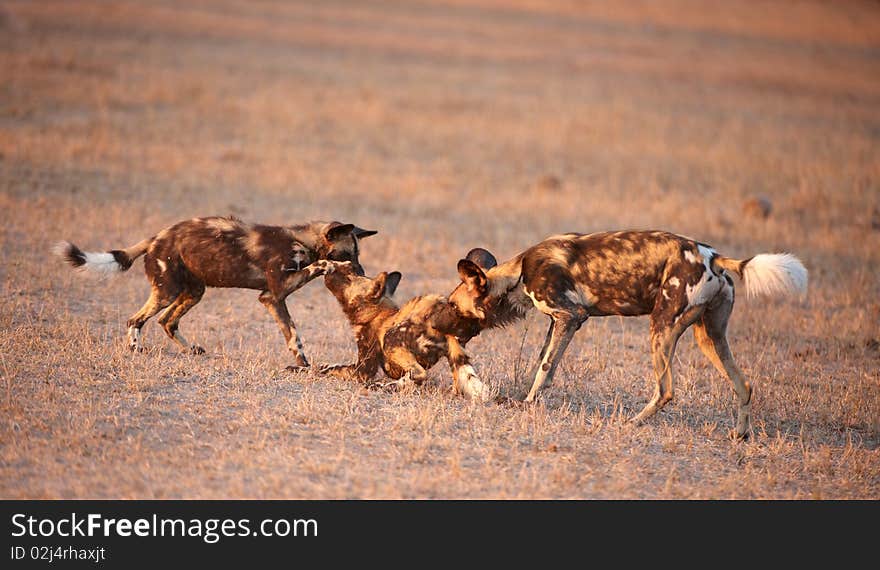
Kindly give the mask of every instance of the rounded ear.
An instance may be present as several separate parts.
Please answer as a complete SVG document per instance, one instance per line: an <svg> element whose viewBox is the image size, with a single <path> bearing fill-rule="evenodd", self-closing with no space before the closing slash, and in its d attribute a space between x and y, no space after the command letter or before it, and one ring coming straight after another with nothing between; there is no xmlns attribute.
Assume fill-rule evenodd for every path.
<svg viewBox="0 0 880 570"><path fill-rule="evenodd" d="M385 293L388 276L388 272L380 272L373 280L373 287L370 293L370 298L374 299L378 299L382 297Z"/></svg>
<svg viewBox="0 0 880 570"><path fill-rule="evenodd" d="M398 271L394 271L389 273L386 280L385 290L384 294L389 297L392 297L395 293L398 286L402 278L402 274Z"/></svg>
<svg viewBox="0 0 880 570"><path fill-rule="evenodd" d="M488 270L498 265L497 260L494 255L487 250L482 248L474 248L467 253L466 259L475 263L484 270Z"/></svg>
<svg viewBox="0 0 880 570"><path fill-rule="evenodd" d="M353 229L354 236L358 239L362 239L376 234L379 232L376 230L366 230L360 227L354 226Z"/></svg>
<svg viewBox="0 0 880 570"><path fill-rule="evenodd" d="M467 286L468 290L480 293L485 293L488 288L488 280L484 272L477 264L467 259L463 259L458 262L458 270L460 278Z"/></svg>
<svg viewBox="0 0 880 570"><path fill-rule="evenodd" d="M330 242L335 242L345 236L353 233L355 228L354 224L331 224L324 232L325 238Z"/></svg>

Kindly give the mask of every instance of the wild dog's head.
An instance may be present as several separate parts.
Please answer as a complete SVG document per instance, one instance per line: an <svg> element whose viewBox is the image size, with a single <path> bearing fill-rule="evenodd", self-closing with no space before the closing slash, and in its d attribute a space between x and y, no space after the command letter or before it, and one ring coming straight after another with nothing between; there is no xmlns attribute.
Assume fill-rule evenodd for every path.
<svg viewBox="0 0 880 570"><path fill-rule="evenodd" d="M383 272L373 278L365 277L355 269L354 264L345 264L339 266L331 273L325 275L325 285L337 299L345 312L353 322L359 322L371 319L375 314L375 309L381 306L396 308L391 298L394 294L402 276L399 271Z"/></svg>
<svg viewBox="0 0 880 570"><path fill-rule="evenodd" d="M489 295L490 283L486 272L497 265L497 259L488 251L481 248L473 248L466 257L458 262L458 271L462 282L449 296L449 301L463 318L477 319L482 322L487 319L487 310L491 310L491 300Z"/></svg>
<svg viewBox="0 0 880 570"><path fill-rule="evenodd" d="M480 247L468 253L467 257L458 262L458 271L462 282L449 296L449 300L462 319L473 319L477 321L480 329L502 327L524 316L527 306L512 299L511 294L519 280L519 272L511 273L512 266L508 263L500 267L492 254Z"/></svg>
<svg viewBox="0 0 880 570"><path fill-rule="evenodd" d="M333 261L350 261L356 274L364 276L364 271L359 261L359 251L358 240L375 235L377 231L363 229L351 224L344 224L337 222L332 222L323 230L316 246L316 252L319 259L325 259Z"/></svg>

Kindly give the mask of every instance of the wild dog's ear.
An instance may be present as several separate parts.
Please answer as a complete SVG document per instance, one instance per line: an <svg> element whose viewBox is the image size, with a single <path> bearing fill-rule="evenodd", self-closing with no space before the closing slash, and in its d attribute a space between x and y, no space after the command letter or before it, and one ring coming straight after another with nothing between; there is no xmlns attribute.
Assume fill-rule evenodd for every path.
<svg viewBox="0 0 880 570"><path fill-rule="evenodd" d="M358 239L362 239L376 234L379 232L376 230L366 230L360 227L354 226L353 231L354 236Z"/></svg>
<svg viewBox="0 0 880 570"><path fill-rule="evenodd" d="M481 294L485 293L488 288L488 280L483 270L477 264L467 259L463 259L458 262L458 270L460 278L466 285L469 291Z"/></svg>
<svg viewBox="0 0 880 570"><path fill-rule="evenodd" d="M386 296L391 297L395 294L397 288L402 278L402 274L398 271L394 271L388 274L386 281L384 293Z"/></svg>
<svg viewBox="0 0 880 570"><path fill-rule="evenodd" d="M324 232L325 238L330 242L335 242L345 236L353 233L356 227L352 224L331 224Z"/></svg>
<svg viewBox="0 0 880 570"><path fill-rule="evenodd" d="M387 281L389 276L387 272L380 272L373 280L373 285L370 291L369 296L370 299L377 300L381 298L385 293Z"/></svg>
<svg viewBox="0 0 880 570"><path fill-rule="evenodd" d="M467 253L466 259L475 263L484 270L487 270L497 266L497 260L494 255L487 250L482 248L474 248Z"/></svg>

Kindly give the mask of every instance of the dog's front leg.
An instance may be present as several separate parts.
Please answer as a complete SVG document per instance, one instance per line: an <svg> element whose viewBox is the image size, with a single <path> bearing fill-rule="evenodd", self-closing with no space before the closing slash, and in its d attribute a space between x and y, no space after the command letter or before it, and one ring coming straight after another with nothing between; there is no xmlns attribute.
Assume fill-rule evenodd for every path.
<svg viewBox="0 0 880 570"><path fill-rule="evenodd" d="M572 338L585 319L579 315L575 315L559 312L551 315L552 323L542 353L542 357L532 386L524 402L533 402L536 398L538 393L544 384L551 382L559 362Z"/></svg>
<svg viewBox="0 0 880 570"><path fill-rule="evenodd" d="M335 269L344 264L350 264L350 262L343 262L327 260L319 260L299 270L293 270L283 266L278 276L277 295L281 298L285 298L317 277L332 273ZM267 271L267 278L271 280L270 272ZM270 282L270 289L273 287Z"/></svg>
<svg viewBox="0 0 880 570"><path fill-rule="evenodd" d="M299 271L291 272L283 267L279 270L271 268L266 271L268 289L260 294L259 300L267 309L279 325L288 347L294 356L294 364L286 368L291 371L299 371L310 366L304 353L303 346L294 322L289 314L286 304L286 299L291 293L317 277L331 272L337 268L342 262L319 260Z"/></svg>
<svg viewBox="0 0 880 570"><path fill-rule="evenodd" d="M489 401L492 397L492 390L482 382L471 364L470 359L457 338L452 335L447 335L446 339L448 348L448 361L453 374L453 390L457 393L461 393L471 400L480 401Z"/></svg>
<svg viewBox="0 0 880 570"><path fill-rule="evenodd" d="M276 321L284 336L287 346L294 356L294 365L286 367L288 370L297 371L310 366L303 352L303 348L301 340L297 332L295 325L290 316L284 298L278 299L277 296L270 291L262 291L259 297L260 302L264 305Z"/></svg>

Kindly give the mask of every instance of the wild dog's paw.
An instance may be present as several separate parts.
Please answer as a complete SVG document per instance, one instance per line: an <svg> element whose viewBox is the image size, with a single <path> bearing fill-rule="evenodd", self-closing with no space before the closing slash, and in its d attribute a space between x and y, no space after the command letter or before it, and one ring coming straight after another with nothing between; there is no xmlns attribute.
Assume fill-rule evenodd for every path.
<svg viewBox="0 0 880 570"><path fill-rule="evenodd" d="M373 385L378 388L383 390L390 391L398 391L411 384L405 377L397 380L393 380L384 382L375 382Z"/></svg>
<svg viewBox="0 0 880 570"><path fill-rule="evenodd" d="M320 260L316 261L313 265L318 272L325 275L332 274L335 270L352 265L350 261L342 261Z"/></svg>
<svg viewBox="0 0 880 570"><path fill-rule="evenodd" d="M326 375L340 373L344 372L350 369L352 365L336 364L324 364L318 366L316 370L318 374Z"/></svg>
<svg viewBox="0 0 880 570"><path fill-rule="evenodd" d="M387 391L411 391L422 385L426 379L426 375L423 370L409 370L398 379L392 380L375 382L378 386Z"/></svg>
<svg viewBox="0 0 880 570"><path fill-rule="evenodd" d="M478 402L488 402L493 401L495 397L495 393L492 388L475 377L474 379L469 382L466 394L472 400Z"/></svg>
<svg viewBox="0 0 880 570"><path fill-rule="evenodd" d="M343 379L363 383L366 387L370 387L371 376L368 376L359 372L358 365L356 364L344 364L322 365L317 368L318 373L324 375L329 375Z"/></svg>
<svg viewBox="0 0 880 570"><path fill-rule="evenodd" d="M459 389L461 393L473 401L482 402L492 401L496 395L491 387L481 381L474 370L470 365L463 366L459 373Z"/></svg>
<svg viewBox="0 0 880 570"><path fill-rule="evenodd" d="M728 437L731 441L738 442L747 442L750 438L750 431L741 432L732 428L728 433Z"/></svg>
<svg viewBox="0 0 880 570"><path fill-rule="evenodd" d="M294 373L301 373L310 371L312 369L308 366L289 365L285 367L286 371Z"/></svg>
<svg viewBox="0 0 880 570"><path fill-rule="evenodd" d="M196 345L192 345L189 349L190 354L197 355L202 355L206 353L206 351L203 347Z"/></svg>
<svg viewBox="0 0 880 570"><path fill-rule="evenodd" d="M310 364L306 358L302 353L297 352L294 356L294 366L306 368L310 366Z"/></svg>
<svg viewBox="0 0 880 570"><path fill-rule="evenodd" d="M309 266L309 270L314 273L318 275L325 274L333 271L329 269L333 262L326 260L317 260Z"/></svg>

